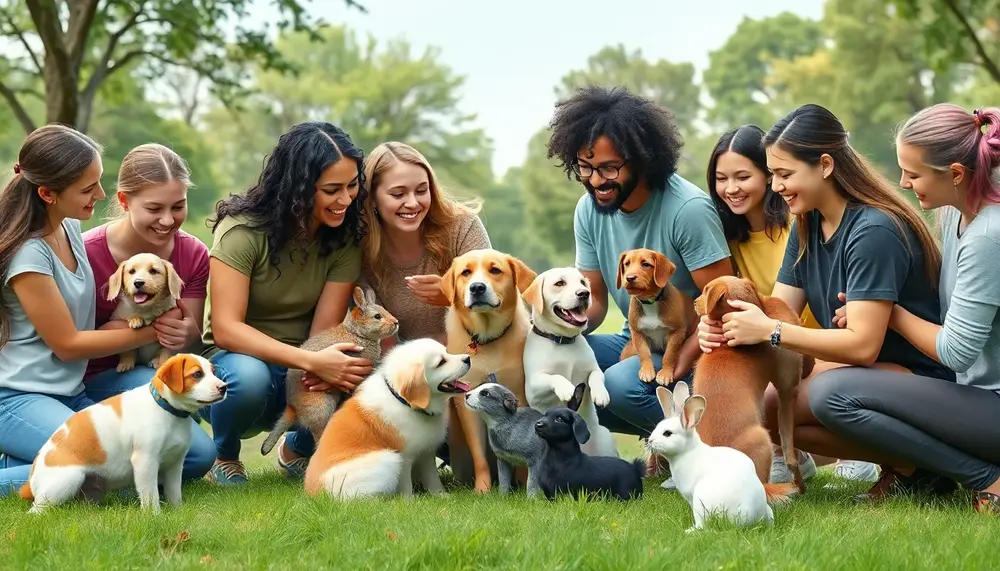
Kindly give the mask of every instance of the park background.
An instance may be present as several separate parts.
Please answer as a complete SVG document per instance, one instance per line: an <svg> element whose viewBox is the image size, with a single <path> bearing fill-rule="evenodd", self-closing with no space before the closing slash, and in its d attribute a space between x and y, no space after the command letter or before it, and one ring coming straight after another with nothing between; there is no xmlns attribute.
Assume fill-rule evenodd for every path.
<svg viewBox="0 0 1000 571"><path fill-rule="evenodd" d="M185 230L210 243L206 220L218 199L251 185L279 135L302 120L327 120L341 125L366 152L384 140L402 140L422 150L453 195L486 199L482 216L495 247L520 257L537 270L573 263L572 207L584 190L545 158L546 128L556 99L587 83L622 84L664 104L675 113L686 142L679 174L704 189L707 157L719 134L738 124L756 123L765 129L801 103L818 103L831 109L849 129L852 143L892 180L897 180L893 128L919 109L945 100L972 108L1000 104L1000 0L723 0L695 3L672 0L460 2L456 0L0 0L0 182L7 182L25 133L50 121L75 125L105 146L103 187L112 198L120 160L130 148L149 141L169 145L189 162L194 183ZM18 499L0 500L0 519L11 527L0 538L0 567L68 567L81 559L98 568L139 566L261 568L307 565L377 568L661 568L668 563L717 568L990 568L992 555L976 555L981 542L995 538L1000 526L972 516L966 503L933 510L907 502L872 508L844 508L844 490L823 488L824 474L806 497L778 514L777 534L724 532L681 541L675 539L691 520L682 499L651 482L645 502L626 507L567 502L553 507L461 495L443 504L433 499L342 507L308 500L274 473L273 458L260 458L255 440L243 446L252 459L254 485L238 493L201 483L185 488L185 507L156 519L139 514L126 502L106 508L72 507L40 523L26 517ZM605 329L617 328L622 319L612 311ZM102 206L87 228L102 222Z"/></svg>

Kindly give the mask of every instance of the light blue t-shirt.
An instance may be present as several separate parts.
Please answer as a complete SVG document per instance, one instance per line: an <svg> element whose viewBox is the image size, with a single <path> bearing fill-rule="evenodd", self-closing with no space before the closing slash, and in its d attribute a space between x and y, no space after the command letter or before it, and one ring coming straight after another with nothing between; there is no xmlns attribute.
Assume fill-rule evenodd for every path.
<svg viewBox="0 0 1000 571"><path fill-rule="evenodd" d="M644 205L634 212L626 213L619 210L611 214L598 214L588 193L583 195L576 205L574 223L577 268L581 270L600 271L606 285L622 314L627 317L630 297L626 290L616 288L618 261L623 252L638 248L648 248L662 253L677 267L670 282L681 291L693 299L701 293L692 278L690 272L727 258L730 254L720 219L709 196L699 188L676 174L670 177L667 189L653 190Z"/></svg>
<svg viewBox="0 0 1000 571"><path fill-rule="evenodd" d="M996 262L1000 255L1000 204L983 208L959 237L960 212L948 206L942 214L942 263L939 292L943 324L936 337L936 349L941 362L956 372L956 382L1000 392L1000 288L1000 265Z"/></svg>
<svg viewBox="0 0 1000 571"><path fill-rule="evenodd" d="M75 396L84 390L83 379L87 364L87 359L70 362L61 361L41 338L9 285L11 278L24 273L32 272L52 276L70 312L77 331L93 330L95 324L96 298L94 277L85 249L79 221L67 219L62 223L77 261L77 270L73 273L62 263L48 244L40 238L34 238L25 242L14 256L3 282L5 310L11 318L11 339L0 350L0 386L20 391L65 396Z"/></svg>

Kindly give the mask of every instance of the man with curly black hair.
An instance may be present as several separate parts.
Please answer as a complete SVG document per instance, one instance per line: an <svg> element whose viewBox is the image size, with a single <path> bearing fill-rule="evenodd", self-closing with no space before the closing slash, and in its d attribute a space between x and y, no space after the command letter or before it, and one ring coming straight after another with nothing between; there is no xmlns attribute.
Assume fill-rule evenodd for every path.
<svg viewBox="0 0 1000 571"><path fill-rule="evenodd" d="M615 284L620 254L633 248L649 248L663 253L677 268L670 281L685 295L695 299L710 280L723 275L732 275L732 265L721 222L708 194L675 173L683 141L669 109L620 87L590 86L557 103L548 144L548 158L557 157L568 176L577 178L588 191L576 205L574 227L576 242L576 265L591 282L594 303L588 312L590 332L602 323L608 310L608 284ZM619 362L619 355L629 339L627 324L619 334L586 336L603 370L611 401L608 407L599 411L601 423L613 431L646 437L663 416L655 394L656 384L640 381L638 356ZM690 380L690 367L699 354L696 333L685 343L673 378ZM610 293L622 314L627 317L630 300L627 291L614 289ZM658 369L662 355L654 355L653 360Z"/></svg>

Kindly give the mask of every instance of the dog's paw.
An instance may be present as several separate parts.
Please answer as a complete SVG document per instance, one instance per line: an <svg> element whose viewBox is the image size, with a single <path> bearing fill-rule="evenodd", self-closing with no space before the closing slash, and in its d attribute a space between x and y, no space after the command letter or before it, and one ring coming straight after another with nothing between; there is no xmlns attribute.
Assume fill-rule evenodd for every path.
<svg viewBox="0 0 1000 571"><path fill-rule="evenodd" d="M592 400L594 405L602 408L608 405L611 399L608 391L603 383L599 383L590 385Z"/></svg>
<svg viewBox="0 0 1000 571"><path fill-rule="evenodd" d="M645 383L649 383L653 381L656 377L656 372L652 364L642 364L639 371L639 378Z"/></svg>
<svg viewBox="0 0 1000 571"><path fill-rule="evenodd" d="M130 360L121 360L118 364L116 368L116 372L123 373L132 370L135 366L134 361Z"/></svg>
<svg viewBox="0 0 1000 571"><path fill-rule="evenodd" d="M669 386L673 381L672 375L670 370L663 368L656 374L655 379L658 384L664 386Z"/></svg>
<svg viewBox="0 0 1000 571"><path fill-rule="evenodd" d="M128 326L132 329L139 329L146 325L145 324L144 320L140 317L132 317L127 320Z"/></svg>
<svg viewBox="0 0 1000 571"><path fill-rule="evenodd" d="M559 399L564 402L568 402L574 397L575 387L572 383L568 382L558 383L554 388L554 392Z"/></svg>

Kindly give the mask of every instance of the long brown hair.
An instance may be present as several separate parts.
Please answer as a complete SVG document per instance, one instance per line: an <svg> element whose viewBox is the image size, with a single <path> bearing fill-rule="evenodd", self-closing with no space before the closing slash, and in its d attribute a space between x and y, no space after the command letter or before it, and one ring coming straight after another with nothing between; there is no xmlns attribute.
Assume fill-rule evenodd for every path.
<svg viewBox="0 0 1000 571"><path fill-rule="evenodd" d="M0 195L0 276L6 276L13 259L26 240L40 236L45 227L47 219L47 206L39 194L39 188L43 187L58 194L78 180L86 170L103 151L100 145L82 133L62 125L52 124L41 127L29 134L22 145L18 155L14 176ZM0 288L0 348L6 344L10 336L11 320L4 303L4 288Z"/></svg>
<svg viewBox="0 0 1000 571"><path fill-rule="evenodd" d="M161 185L177 179L186 187L191 187L190 174L187 164L177 153L165 146L154 143L147 143L135 147L125 155L119 168L116 191L128 194L135 194L152 185ZM116 198L108 204L106 218L110 220L122 218L126 213Z"/></svg>
<svg viewBox="0 0 1000 571"><path fill-rule="evenodd" d="M848 133L837 117L825 108L812 103L799 107L777 122L763 140L765 147L776 146L789 153L797 159L811 165L818 165L823 154L829 155L834 160L833 183L837 191L851 202L875 207L888 215L898 227L905 240L904 226L908 226L918 238L922 249L926 273L933 288L937 289L942 254L928 226L915 208L905 200L892 184L879 175L866 158L855 151L848 141ZM803 255L807 246L808 216L797 215L799 257Z"/></svg>
<svg viewBox="0 0 1000 571"><path fill-rule="evenodd" d="M362 241L365 262L370 269L374 283L368 284L377 289L388 277L390 261L386 254L381 221L375 211L375 198L383 173L398 161L418 166L427 172L431 202L429 210L420 227L420 236L438 271L443 273L451 263L452 254L449 250L450 240L449 230L457 218L463 215L476 215L481 209L481 200L460 202L448 195L440 185L432 167L421 153L409 145L399 142L388 142L378 145L366 158L364 166L365 176L369 186L368 203L364 209L367 231Z"/></svg>

